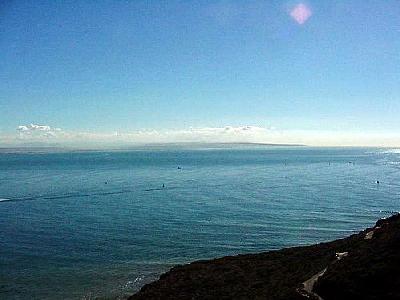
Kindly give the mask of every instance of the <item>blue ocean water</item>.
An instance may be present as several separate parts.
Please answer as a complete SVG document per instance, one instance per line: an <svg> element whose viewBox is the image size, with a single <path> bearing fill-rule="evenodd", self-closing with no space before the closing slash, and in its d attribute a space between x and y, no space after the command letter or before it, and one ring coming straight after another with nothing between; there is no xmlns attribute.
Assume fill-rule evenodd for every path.
<svg viewBox="0 0 400 300"><path fill-rule="evenodd" d="M376 220L400 209L400 150L359 148L255 147L235 147L220 149L175 149L42 153L0 153L0 299L123 299L174 265L217 256L256 252L297 245L311 244L343 237L373 225Z"/></svg>

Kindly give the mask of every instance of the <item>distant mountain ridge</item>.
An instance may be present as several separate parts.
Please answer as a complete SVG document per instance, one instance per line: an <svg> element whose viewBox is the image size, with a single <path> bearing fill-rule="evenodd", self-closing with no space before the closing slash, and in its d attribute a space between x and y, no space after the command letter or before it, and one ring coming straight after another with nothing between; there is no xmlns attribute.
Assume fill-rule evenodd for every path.
<svg viewBox="0 0 400 300"><path fill-rule="evenodd" d="M140 144L130 145L99 147L82 147L62 146L57 144L51 145L44 145L28 144L15 147L0 147L0 153L5 153L38 152L54 152L77 151L113 151L140 150L148 150L169 148L172 149L221 149L247 147L299 147L307 145L295 144L284 144L262 143L241 143L237 142L233 143L213 143L191 142L186 142L182 143L158 143Z"/></svg>

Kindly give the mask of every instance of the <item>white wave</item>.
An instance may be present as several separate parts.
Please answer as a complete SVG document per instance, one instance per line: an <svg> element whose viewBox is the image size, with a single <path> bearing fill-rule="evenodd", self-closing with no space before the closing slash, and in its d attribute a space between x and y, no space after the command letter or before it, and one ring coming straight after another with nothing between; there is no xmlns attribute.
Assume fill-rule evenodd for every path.
<svg viewBox="0 0 400 300"><path fill-rule="evenodd" d="M144 276L140 276L136 277L133 281L131 280L127 281L123 286L124 289L128 289L133 287L139 284L140 284L140 283L144 278Z"/></svg>
<svg viewBox="0 0 400 300"><path fill-rule="evenodd" d="M0 202L9 201L11 201L11 199L4 198L0 198Z"/></svg>
<svg viewBox="0 0 400 300"><path fill-rule="evenodd" d="M392 149L388 149L380 152L380 153L387 154L400 154L400 148L394 148Z"/></svg>

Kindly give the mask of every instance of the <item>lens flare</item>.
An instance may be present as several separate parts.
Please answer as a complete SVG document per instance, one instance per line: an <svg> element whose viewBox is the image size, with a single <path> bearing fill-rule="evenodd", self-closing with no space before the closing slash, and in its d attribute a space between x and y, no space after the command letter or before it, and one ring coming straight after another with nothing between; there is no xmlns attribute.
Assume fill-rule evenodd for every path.
<svg viewBox="0 0 400 300"><path fill-rule="evenodd" d="M298 24L302 25L303 24L311 17L312 13L311 9L306 5L302 3L301 3L297 5L290 11L290 15Z"/></svg>

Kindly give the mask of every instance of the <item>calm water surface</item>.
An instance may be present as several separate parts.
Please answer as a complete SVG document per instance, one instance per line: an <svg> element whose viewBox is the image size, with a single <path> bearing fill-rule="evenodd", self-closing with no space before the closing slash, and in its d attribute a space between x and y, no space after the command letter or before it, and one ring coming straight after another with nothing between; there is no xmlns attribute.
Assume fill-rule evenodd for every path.
<svg viewBox="0 0 400 300"><path fill-rule="evenodd" d="M174 265L194 260L241 253L248 253L331 240L351 234L373 224L379 218L400 210L400 151L395 149L349 148L268 148L257 147L244 149L177 150L47 153L0 153L0 299L89 299L97 297L107 299L124 298Z"/></svg>

